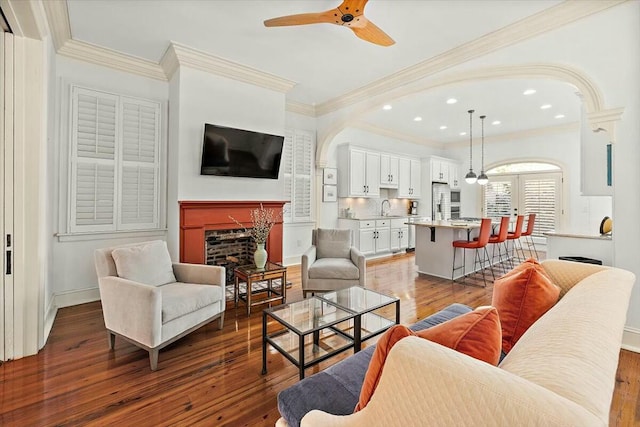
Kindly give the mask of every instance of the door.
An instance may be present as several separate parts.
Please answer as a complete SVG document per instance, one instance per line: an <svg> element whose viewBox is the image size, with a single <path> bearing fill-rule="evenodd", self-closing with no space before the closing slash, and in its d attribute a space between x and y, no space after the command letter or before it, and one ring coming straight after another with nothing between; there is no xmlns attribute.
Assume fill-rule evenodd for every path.
<svg viewBox="0 0 640 427"><path fill-rule="evenodd" d="M380 182L381 186L385 186L391 183L390 159L390 155L386 154L380 154Z"/></svg>
<svg viewBox="0 0 640 427"><path fill-rule="evenodd" d="M398 184L399 161L400 160L396 157L392 156L389 159L389 167L390 181L389 183L391 188L397 188Z"/></svg>
<svg viewBox="0 0 640 427"><path fill-rule="evenodd" d="M398 198L406 198L410 197L411 179L411 160L406 158L399 158L398 185Z"/></svg>
<svg viewBox="0 0 640 427"><path fill-rule="evenodd" d="M404 249L408 248L409 244L409 229L408 227L404 227L400 229L399 228L400 238L400 249Z"/></svg>
<svg viewBox="0 0 640 427"><path fill-rule="evenodd" d="M376 253L385 252L390 251L391 241L390 227L384 227L382 228L376 228Z"/></svg>
<svg viewBox="0 0 640 427"><path fill-rule="evenodd" d="M352 196L365 196L366 184L365 180L366 174L365 170L366 164L366 154L364 151L354 150L349 150L349 194Z"/></svg>
<svg viewBox="0 0 640 427"><path fill-rule="evenodd" d="M364 255L369 255L375 253L375 236L376 234L374 229L368 229L364 230L359 230L359 248L360 252Z"/></svg>
<svg viewBox="0 0 640 427"><path fill-rule="evenodd" d="M366 165L365 169L366 175L366 194L368 197L379 196L380 192L380 156L378 153L366 152Z"/></svg>
<svg viewBox="0 0 640 427"><path fill-rule="evenodd" d="M397 228L393 228L390 232L390 250L393 251L399 251L401 247L401 229Z"/></svg>
<svg viewBox="0 0 640 427"><path fill-rule="evenodd" d="M418 160L413 160L413 158L410 162L410 171L411 185L410 194L411 198L420 198L421 186L421 162Z"/></svg>
<svg viewBox="0 0 640 427"><path fill-rule="evenodd" d="M559 228L562 212L562 172L553 172L551 173L533 173L509 175L492 175L484 189L483 202L483 215L496 219L508 215L514 217L531 213L536 213L536 222L533 235L539 237L544 237L542 233Z"/></svg>

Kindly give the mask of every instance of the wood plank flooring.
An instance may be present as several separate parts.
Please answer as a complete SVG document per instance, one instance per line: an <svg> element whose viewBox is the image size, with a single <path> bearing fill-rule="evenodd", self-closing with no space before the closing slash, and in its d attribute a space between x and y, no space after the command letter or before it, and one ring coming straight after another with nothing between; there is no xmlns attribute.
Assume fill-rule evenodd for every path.
<svg viewBox="0 0 640 427"><path fill-rule="evenodd" d="M0 426L117 425L156 426L168 425L249 426L273 426L279 415L276 402L277 393L298 381L298 370L274 350L268 353L268 375L261 375L261 310L256 309L248 319L243 306L227 309L224 330L217 330L217 322L213 322L164 349L160 354L158 371L150 371L147 353L118 338L114 352L108 350L100 302L60 309L46 347L37 355L5 363L0 366ZM474 307L491 303L492 287L467 286L432 277L417 277L412 254L368 262L367 281L369 287L401 298L401 323L411 324L456 301ZM640 355L622 350L611 414L611 426L640 425ZM288 278L294 283L288 294L288 301L302 300L299 267L289 267ZM308 376L353 353L348 351L307 371ZM482 285L480 276L468 280L468 284Z"/></svg>

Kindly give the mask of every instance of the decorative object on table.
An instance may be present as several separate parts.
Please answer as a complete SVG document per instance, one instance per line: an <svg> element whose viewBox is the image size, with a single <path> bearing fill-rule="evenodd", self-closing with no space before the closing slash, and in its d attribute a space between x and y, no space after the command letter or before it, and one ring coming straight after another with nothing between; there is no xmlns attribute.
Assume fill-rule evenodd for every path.
<svg viewBox="0 0 640 427"><path fill-rule="evenodd" d="M465 180L468 184L472 184L476 183L477 179L477 175L473 172L472 161L472 116L474 112L474 110L468 110L470 123L469 135L470 145L470 166L469 171L465 176Z"/></svg>
<svg viewBox="0 0 640 427"><path fill-rule="evenodd" d="M601 235L608 234L612 233L612 220L609 216L605 216L602 220L599 227L599 231Z"/></svg>
<svg viewBox="0 0 640 427"><path fill-rule="evenodd" d="M482 126L481 127L481 172L477 179L477 183L482 186L486 185L489 180L484 170L484 121L486 117L485 115L480 116Z"/></svg>
<svg viewBox="0 0 640 427"><path fill-rule="evenodd" d="M282 215L282 211L278 212L273 209L265 209L261 203L259 208L251 210L250 215L253 226L250 230L232 216L228 217L245 230L245 232L249 232L256 244L257 248L254 254L254 261L257 268L263 268L266 264L268 256L265 246L269 233L274 225L279 220Z"/></svg>
<svg viewBox="0 0 640 427"><path fill-rule="evenodd" d="M333 185L324 185L323 188L323 202L337 202L337 186Z"/></svg>
<svg viewBox="0 0 640 427"><path fill-rule="evenodd" d="M333 185L337 185L337 169L335 168L324 168L323 171L323 184Z"/></svg>

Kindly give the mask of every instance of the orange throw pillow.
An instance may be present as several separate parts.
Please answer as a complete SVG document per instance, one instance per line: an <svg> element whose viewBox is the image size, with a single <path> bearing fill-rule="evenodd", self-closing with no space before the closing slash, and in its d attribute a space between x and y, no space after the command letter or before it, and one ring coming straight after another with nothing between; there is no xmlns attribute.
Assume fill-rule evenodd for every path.
<svg viewBox="0 0 640 427"><path fill-rule="evenodd" d="M552 307L558 301L560 290L551 280L542 267L535 259L530 258L499 279L495 280L492 299L492 304L498 311L502 328L502 350L507 354L515 344L531 325Z"/></svg>
<svg viewBox="0 0 640 427"><path fill-rule="evenodd" d="M354 411L361 410L366 406L378 385L387 356L394 344L408 336L419 336L491 364L497 365L501 351L501 328L497 310L493 307L480 307L475 310L427 329L415 332L404 326L400 325L394 326L382 335L378 342L364 379L358 404Z"/></svg>

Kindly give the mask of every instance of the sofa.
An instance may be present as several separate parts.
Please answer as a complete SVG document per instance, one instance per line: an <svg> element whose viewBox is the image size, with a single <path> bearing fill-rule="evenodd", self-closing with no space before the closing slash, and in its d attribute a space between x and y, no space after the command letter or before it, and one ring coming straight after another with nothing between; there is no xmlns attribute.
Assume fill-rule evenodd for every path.
<svg viewBox="0 0 640 427"><path fill-rule="evenodd" d="M389 353L378 385L366 408L352 414L363 378L373 349L369 347L320 373L311 376L280 393L278 405L282 416L276 426L298 425L298 420L291 417L291 399L306 400L315 407L300 418L302 427L382 425L386 426L508 426L515 425L550 426L603 426L608 424L622 335L631 292L635 279L634 274L621 269L557 260L545 260L542 266L555 285L560 286L560 300L525 332L497 367L421 338L409 337L400 340ZM323 374L328 374L342 386L328 385L334 392L329 393ZM352 399L340 389L351 390L356 397ZM464 312L464 306L456 311Z"/></svg>

